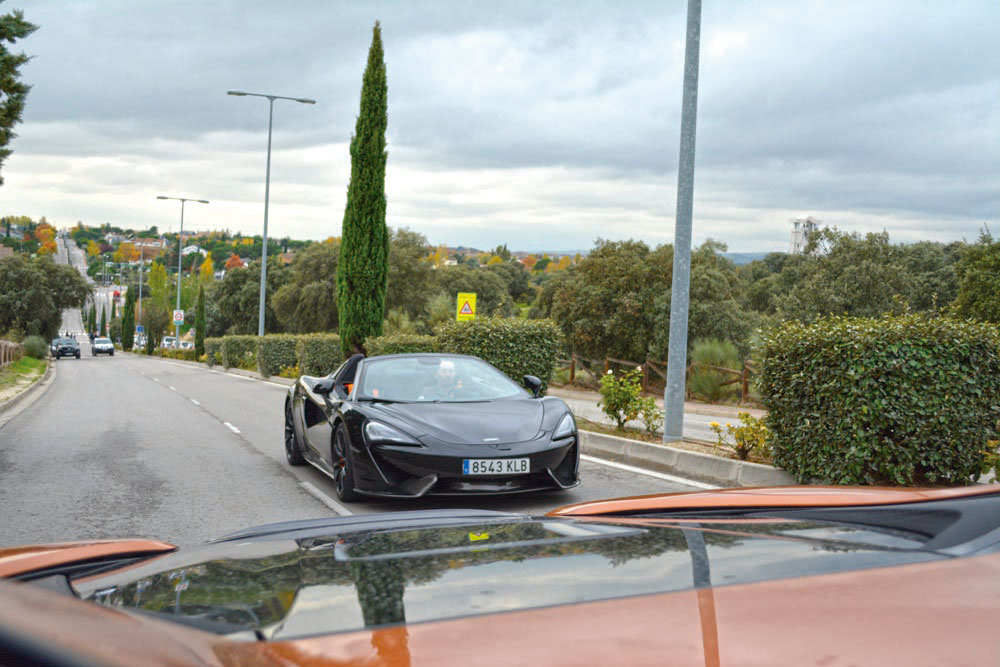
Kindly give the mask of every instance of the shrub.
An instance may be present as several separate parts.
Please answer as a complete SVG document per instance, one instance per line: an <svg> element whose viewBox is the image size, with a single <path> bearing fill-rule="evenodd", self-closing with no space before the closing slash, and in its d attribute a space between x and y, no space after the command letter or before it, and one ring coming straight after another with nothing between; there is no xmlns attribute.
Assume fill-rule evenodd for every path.
<svg viewBox="0 0 1000 667"><path fill-rule="evenodd" d="M263 377L280 374L282 368L297 365L296 349L299 336L287 334L271 334L257 338L256 358L258 370Z"/></svg>
<svg viewBox="0 0 1000 667"><path fill-rule="evenodd" d="M742 366L740 354L736 346L728 340L701 339L694 342L691 355L692 368L688 381L688 389L693 397L713 403L738 397L740 393L740 384L736 383L724 386L724 383L732 381L736 375L706 367L712 366L737 370Z"/></svg>
<svg viewBox="0 0 1000 667"><path fill-rule="evenodd" d="M617 376L610 370L600 378L600 389L601 399L598 404L607 415L617 423L618 429L624 429L627 422L636 419L642 410L641 387L642 372L641 368L634 368Z"/></svg>
<svg viewBox="0 0 1000 667"><path fill-rule="evenodd" d="M166 358L189 361L198 361L196 350L192 349L167 349L157 348L154 355Z"/></svg>
<svg viewBox="0 0 1000 667"><path fill-rule="evenodd" d="M315 376L322 376L331 373L343 361L339 336L335 334L306 334L298 337L296 352L297 361L302 373Z"/></svg>
<svg viewBox="0 0 1000 667"><path fill-rule="evenodd" d="M398 333L395 334L377 337L369 337L364 343L369 356L406 353L436 352L436 338L430 335L406 334Z"/></svg>
<svg viewBox="0 0 1000 667"><path fill-rule="evenodd" d="M664 414L659 408L653 397L639 398L640 417L648 433L654 433L662 427L664 420Z"/></svg>
<svg viewBox="0 0 1000 667"><path fill-rule="evenodd" d="M210 368L221 362L221 347L223 338L219 337L205 338L205 352L206 362Z"/></svg>
<svg viewBox="0 0 1000 667"><path fill-rule="evenodd" d="M44 339L36 335L30 335L23 340L22 344L25 354L30 357L37 359L44 359L48 354L49 348Z"/></svg>
<svg viewBox="0 0 1000 667"><path fill-rule="evenodd" d="M231 335L222 337L220 354L222 363L225 368L240 368L251 370L256 370L256 356L257 336L249 335Z"/></svg>
<svg viewBox="0 0 1000 667"><path fill-rule="evenodd" d="M997 439L1000 410L1000 330L997 326L915 315L877 319L828 318L809 326L790 321L762 335L761 374L762 399L769 411L767 423L771 430L775 463L789 471L799 481L819 480L826 483L924 485L966 483L981 470L988 441Z"/></svg>
<svg viewBox="0 0 1000 667"><path fill-rule="evenodd" d="M732 439L736 455L741 460L748 460L751 455L770 457L770 433L763 418L757 418L746 412L737 412L741 423L735 426L729 423L725 424L727 435ZM718 446L729 447L730 443L726 440L719 422L711 422L710 427L717 435Z"/></svg>
<svg viewBox="0 0 1000 667"><path fill-rule="evenodd" d="M494 366L520 384L524 375L528 374L536 376L543 382L543 391L552 377L556 358L563 345L563 336L557 324L549 319L525 320L518 318L489 318L460 322L451 322L441 325L435 330L439 351L471 355L481 358Z"/></svg>

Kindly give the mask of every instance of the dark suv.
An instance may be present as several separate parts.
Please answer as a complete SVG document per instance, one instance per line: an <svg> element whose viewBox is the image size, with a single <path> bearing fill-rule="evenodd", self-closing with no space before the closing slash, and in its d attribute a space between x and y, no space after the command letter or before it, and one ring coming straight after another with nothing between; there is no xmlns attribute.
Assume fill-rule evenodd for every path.
<svg viewBox="0 0 1000 667"><path fill-rule="evenodd" d="M55 350L53 356L57 359L66 356L72 356L78 359L81 359L81 352L79 344L75 338L68 337L64 337L59 339L55 345Z"/></svg>

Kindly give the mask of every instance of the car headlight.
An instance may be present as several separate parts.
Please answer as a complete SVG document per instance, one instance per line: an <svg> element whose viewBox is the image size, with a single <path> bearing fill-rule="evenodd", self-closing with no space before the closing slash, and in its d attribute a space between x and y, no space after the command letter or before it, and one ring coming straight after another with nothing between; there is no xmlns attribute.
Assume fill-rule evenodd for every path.
<svg viewBox="0 0 1000 667"><path fill-rule="evenodd" d="M560 439L573 435L576 429L574 420L572 414L567 413L562 419L553 433L552 439Z"/></svg>
<svg viewBox="0 0 1000 667"><path fill-rule="evenodd" d="M400 444L413 445L419 445L420 443L410 436L395 428L384 423L373 421L369 421L364 428L368 441L373 443L376 442Z"/></svg>

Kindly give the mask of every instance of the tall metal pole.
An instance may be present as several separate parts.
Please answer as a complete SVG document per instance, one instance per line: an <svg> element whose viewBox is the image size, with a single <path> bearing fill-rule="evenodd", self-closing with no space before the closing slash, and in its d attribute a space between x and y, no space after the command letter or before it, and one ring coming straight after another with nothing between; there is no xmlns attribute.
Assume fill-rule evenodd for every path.
<svg viewBox="0 0 1000 667"><path fill-rule="evenodd" d="M181 198L181 206L180 229L178 237L178 260L177 287L176 310L180 310L181 285L182 271L182 239L184 219L184 207L187 200ZM175 323L175 341L174 345L179 348L179 323Z"/></svg>
<svg viewBox="0 0 1000 667"><path fill-rule="evenodd" d="M693 196L699 60L701 0L688 0L686 42L676 212L667 377L664 395L665 416L663 441L667 442L681 440L683 436L683 415L685 392L689 304Z"/></svg>
<svg viewBox="0 0 1000 667"><path fill-rule="evenodd" d="M267 98L269 102L269 116L267 158L265 192L264 224L263 231L261 275L259 304L258 335L263 337L265 330L266 279L268 248L268 238L267 234L269 203L269 185L274 101L278 99L288 100L306 104L316 104L315 100L307 98L299 98L257 93L252 93L236 90L231 90L226 93L232 96L250 96Z"/></svg>
<svg viewBox="0 0 1000 667"><path fill-rule="evenodd" d="M268 248L268 238L267 233L268 225L269 189L273 115L274 97L269 97L269 118L265 191L265 201L262 248L262 256L260 290L259 309L258 336L263 336L265 331L265 315L266 283Z"/></svg>

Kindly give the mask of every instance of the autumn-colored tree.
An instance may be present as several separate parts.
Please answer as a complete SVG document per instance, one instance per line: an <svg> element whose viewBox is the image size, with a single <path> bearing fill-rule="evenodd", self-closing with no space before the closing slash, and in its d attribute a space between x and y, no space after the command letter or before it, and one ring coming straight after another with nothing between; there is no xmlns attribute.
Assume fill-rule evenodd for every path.
<svg viewBox="0 0 1000 667"><path fill-rule="evenodd" d="M169 283L165 266L160 263L154 262L150 268L148 282L149 280L150 296L153 301L165 308L169 306L170 300L169 287Z"/></svg>
<svg viewBox="0 0 1000 667"><path fill-rule="evenodd" d="M227 271L234 269L243 268L243 261L236 253L232 253L226 261L224 266Z"/></svg>
<svg viewBox="0 0 1000 667"><path fill-rule="evenodd" d="M99 256L101 251L99 244L92 240L88 240L87 247L86 251L89 257L93 258Z"/></svg>
<svg viewBox="0 0 1000 667"><path fill-rule="evenodd" d="M113 261L120 263L132 262L138 260L140 255L139 251L133 243L125 241L119 244L118 248L113 255Z"/></svg>
<svg viewBox="0 0 1000 667"><path fill-rule="evenodd" d="M501 264L505 261L498 255L492 255L486 263L487 266Z"/></svg>
<svg viewBox="0 0 1000 667"><path fill-rule="evenodd" d="M447 248L443 245L439 245L434 252L429 255L429 261L437 268L444 266L447 259L448 259Z"/></svg>
<svg viewBox="0 0 1000 667"><path fill-rule="evenodd" d="M537 263L537 258L532 255L528 255L522 259L521 262L525 267L528 271L532 271Z"/></svg>
<svg viewBox="0 0 1000 667"><path fill-rule="evenodd" d="M202 286L211 284L214 279L214 265L211 252L210 251L206 253L205 258L200 267L200 277L199 279Z"/></svg>

